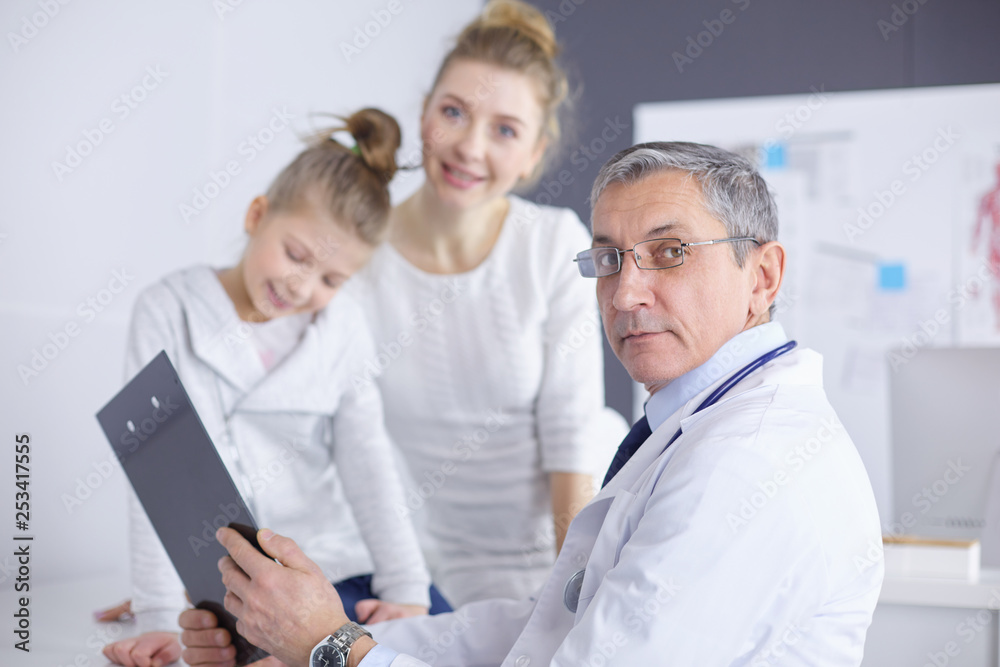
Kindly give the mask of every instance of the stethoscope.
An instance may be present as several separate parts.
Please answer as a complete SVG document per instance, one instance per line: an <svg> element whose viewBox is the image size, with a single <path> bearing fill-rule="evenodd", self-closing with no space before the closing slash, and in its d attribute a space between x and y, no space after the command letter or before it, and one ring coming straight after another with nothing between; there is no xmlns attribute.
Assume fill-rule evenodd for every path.
<svg viewBox="0 0 1000 667"><path fill-rule="evenodd" d="M731 376L711 393L694 411L692 415L716 404L727 392L753 372L778 357L790 351L797 346L797 341L793 340L764 354L748 364ZM586 569L581 569L568 580L564 590L564 604L571 613L576 613ZM674 443L682 434L683 429L679 428L664 448L665 449Z"/></svg>

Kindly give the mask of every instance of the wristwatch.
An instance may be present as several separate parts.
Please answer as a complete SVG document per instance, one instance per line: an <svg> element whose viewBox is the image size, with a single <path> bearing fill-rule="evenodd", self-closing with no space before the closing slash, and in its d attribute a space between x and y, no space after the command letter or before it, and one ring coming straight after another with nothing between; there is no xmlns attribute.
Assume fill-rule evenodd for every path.
<svg viewBox="0 0 1000 667"><path fill-rule="evenodd" d="M315 646L310 655L310 667L346 667L349 654L352 646L362 636L372 637L372 635L359 625L352 622L347 622L334 633Z"/></svg>

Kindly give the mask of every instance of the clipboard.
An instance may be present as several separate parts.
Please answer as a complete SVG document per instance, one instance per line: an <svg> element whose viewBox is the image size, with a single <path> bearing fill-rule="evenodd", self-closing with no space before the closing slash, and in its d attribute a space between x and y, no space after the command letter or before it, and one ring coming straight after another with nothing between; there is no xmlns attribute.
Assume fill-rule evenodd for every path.
<svg viewBox="0 0 1000 667"><path fill-rule="evenodd" d="M103 431L116 455L195 607L213 612L218 617L219 626L228 630L236 650L236 665L241 666L268 656L266 652L250 643L236 631L236 618L222 606L226 591L217 567L217 561L228 553L213 537L218 527L227 526L236 530L263 554L256 538L257 526L202 423L165 351L161 351L112 399L96 415Z"/></svg>

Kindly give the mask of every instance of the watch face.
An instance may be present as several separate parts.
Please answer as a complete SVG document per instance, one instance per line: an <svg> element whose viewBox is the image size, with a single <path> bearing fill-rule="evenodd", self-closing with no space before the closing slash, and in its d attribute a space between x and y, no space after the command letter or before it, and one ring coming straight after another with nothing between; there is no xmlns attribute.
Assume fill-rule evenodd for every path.
<svg viewBox="0 0 1000 667"><path fill-rule="evenodd" d="M346 661L340 650L329 644L326 644L317 648L314 654L310 667L346 667Z"/></svg>

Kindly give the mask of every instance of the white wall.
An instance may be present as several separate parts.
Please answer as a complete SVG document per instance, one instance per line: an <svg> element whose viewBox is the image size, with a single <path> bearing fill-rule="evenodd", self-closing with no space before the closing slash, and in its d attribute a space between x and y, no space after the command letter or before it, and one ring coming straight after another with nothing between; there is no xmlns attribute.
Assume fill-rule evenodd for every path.
<svg viewBox="0 0 1000 667"><path fill-rule="evenodd" d="M99 3L15 0L0 6L0 25L6 41L0 48L0 87L4 92L0 128L4 156L0 172L0 411L0 534L7 546L14 531L14 436L31 434L30 533L36 537L31 575L36 584L126 571L125 480L93 415L121 386L126 329L131 306L141 289L172 270L202 261L221 266L234 262L242 247L242 216L248 203L302 147L298 136L311 130L310 112L344 112L374 104L397 116L404 129L404 155L415 155L419 105L451 37L480 9L477 0L364 0L338 3L301 0L278 2L224 0L148 3L105 0ZM185 220L179 210L231 160L241 169L200 214ZM276 110L293 115L292 123L255 155L241 143L266 129ZM367 26L376 36L349 60L341 48ZM12 549L0 549L0 591L11 588ZM51 356L37 374L22 379L18 366L31 368L34 351ZM419 175L400 178L396 195L417 186ZM87 154L62 169L70 149ZM376 31L372 11L386 24ZM127 283L111 282L118 271ZM120 101L132 95L134 109Z"/></svg>

